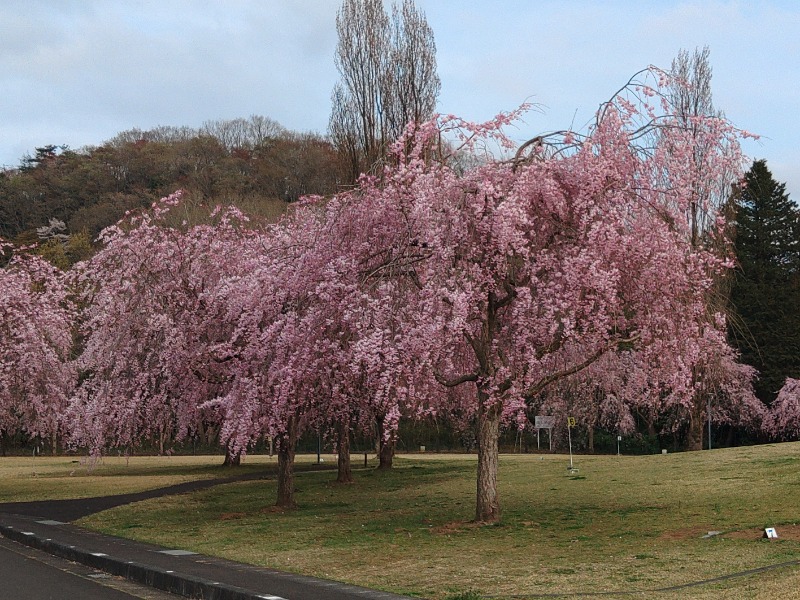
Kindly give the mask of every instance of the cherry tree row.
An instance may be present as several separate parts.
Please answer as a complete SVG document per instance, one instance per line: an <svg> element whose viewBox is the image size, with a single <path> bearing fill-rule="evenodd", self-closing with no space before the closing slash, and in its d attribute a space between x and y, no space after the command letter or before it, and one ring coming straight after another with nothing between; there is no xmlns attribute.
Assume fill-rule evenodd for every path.
<svg viewBox="0 0 800 600"><path fill-rule="evenodd" d="M503 132L527 107L478 125L448 115L408 128L380 177L362 177L356 189L330 198L306 198L276 224L255 223L235 208L217 209L200 224L186 223L180 192L102 232L102 250L67 276L77 295L71 304L66 283L32 258L26 271L21 259L2 271L2 291L18 320L29 319L31 334L3 334L2 426L9 429L13 413L33 435L67 434L72 443L98 453L110 447L133 447L145 439L179 440L212 428L234 460L265 435L277 441L279 460L278 505L294 504L292 468L297 438L309 427L329 431L338 444L339 481L350 481L349 442L351 432L378 422L381 466L390 466L400 419L453 414L474 422L478 447L476 521L495 521L501 517L497 485L500 428L522 423L530 412L579 415L585 422L631 431L635 415L675 427L687 422L701 428L711 405L714 422L760 426L765 411L751 393L752 370L739 364L725 337L725 317L711 300L716 284L730 266L725 254L724 223L708 199L742 170L737 130L719 117L697 117L689 128L675 120L659 87L668 84L666 74L651 69L645 83L631 84L602 107L591 130L544 135L517 149ZM697 244L689 215L699 208L713 215L705 244ZM781 411L797 410L797 386L787 385ZM790 418L777 412L769 427L776 435ZM74 323L79 323L76 358L68 361ZM705 149L701 163L693 158L699 145ZM6 347L20 350L6 361Z"/></svg>

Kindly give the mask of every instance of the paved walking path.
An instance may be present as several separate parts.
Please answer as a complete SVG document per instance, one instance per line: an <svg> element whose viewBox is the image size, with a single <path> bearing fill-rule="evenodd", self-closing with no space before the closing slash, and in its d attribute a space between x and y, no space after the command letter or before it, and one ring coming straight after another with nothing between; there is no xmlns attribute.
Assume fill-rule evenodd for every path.
<svg viewBox="0 0 800 600"><path fill-rule="evenodd" d="M249 565L189 552L180 548L167 548L97 533L72 525L70 521L123 504L166 495L189 492L232 481L259 478L260 474L233 478L195 481L141 493L73 500L0 504L0 534L10 539L78 563L176 594L206 600L407 600L407 597L310 577Z"/></svg>

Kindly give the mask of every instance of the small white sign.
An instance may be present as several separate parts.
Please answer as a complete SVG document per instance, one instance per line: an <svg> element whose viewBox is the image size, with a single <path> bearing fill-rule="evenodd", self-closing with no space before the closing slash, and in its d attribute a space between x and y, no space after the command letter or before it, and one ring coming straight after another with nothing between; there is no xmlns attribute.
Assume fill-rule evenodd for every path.
<svg viewBox="0 0 800 600"><path fill-rule="evenodd" d="M764 537L770 539L776 539L779 537L775 528L765 528L764 533Z"/></svg>
<svg viewBox="0 0 800 600"><path fill-rule="evenodd" d="M552 429L555 424L555 416L535 416L535 428L540 429Z"/></svg>

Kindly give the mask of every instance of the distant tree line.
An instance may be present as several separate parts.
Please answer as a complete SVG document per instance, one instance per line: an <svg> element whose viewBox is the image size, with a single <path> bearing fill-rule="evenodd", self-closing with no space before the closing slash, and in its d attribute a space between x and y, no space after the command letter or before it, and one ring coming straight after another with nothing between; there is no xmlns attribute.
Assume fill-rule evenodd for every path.
<svg viewBox="0 0 800 600"><path fill-rule="evenodd" d="M183 189L195 202L244 205L250 212L274 214L283 204L295 201L303 195L336 193L341 181L341 167L337 151L323 136L313 133L300 133L288 130L269 118L253 116L248 119L210 121L197 129L186 127L160 127L150 130L132 129L121 133L102 145L78 150L52 145L37 148L34 154L23 158L19 168L0 173L0 236L23 244L38 241L37 230L55 219L64 223L66 235L82 234L93 240L103 228L115 222L128 211L146 206L177 189Z"/></svg>

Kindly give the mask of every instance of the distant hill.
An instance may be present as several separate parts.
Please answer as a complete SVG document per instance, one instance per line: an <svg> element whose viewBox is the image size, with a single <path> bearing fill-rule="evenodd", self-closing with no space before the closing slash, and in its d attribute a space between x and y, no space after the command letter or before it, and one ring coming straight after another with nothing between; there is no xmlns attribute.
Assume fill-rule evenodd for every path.
<svg viewBox="0 0 800 600"><path fill-rule="evenodd" d="M291 132L268 118L254 116L247 119L208 122L201 129L162 127L148 131L134 129L122 133L100 146L77 150L56 146L37 147L35 155L23 157L19 168L0 172L0 237L20 243L37 241L36 230L56 219L66 224L66 234L83 233L94 239L103 228L117 221L126 211L149 205L154 201L179 189L185 189L190 202L206 204L234 204L252 213L275 219L285 205L308 193L326 195L336 192L342 180L340 158L327 139L317 134Z"/></svg>

